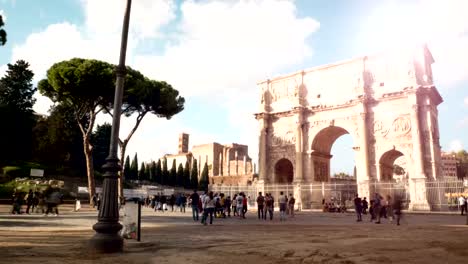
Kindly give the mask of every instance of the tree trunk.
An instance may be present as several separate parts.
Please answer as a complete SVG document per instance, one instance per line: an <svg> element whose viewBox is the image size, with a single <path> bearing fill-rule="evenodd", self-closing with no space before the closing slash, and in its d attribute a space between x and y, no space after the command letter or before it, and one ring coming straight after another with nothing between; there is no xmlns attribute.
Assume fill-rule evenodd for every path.
<svg viewBox="0 0 468 264"><path fill-rule="evenodd" d="M88 179L88 187L89 199L89 203L92 204L92 197L94 196L95 192L94 170L93 158L92 153L92 147L90 143L89 138L85 136L83 139L84 151L86 162L87 173Z"/></svg>
<svg viewBox="0 0 468 264"><path fill-rule="evenodd" d="M124 174L125 161L125 157L126 147L128 143L128 141L126 140L120 143L120 160L121 166L118 179L118 194L119 198L122 198L124 196L123 189Z"/></svg>

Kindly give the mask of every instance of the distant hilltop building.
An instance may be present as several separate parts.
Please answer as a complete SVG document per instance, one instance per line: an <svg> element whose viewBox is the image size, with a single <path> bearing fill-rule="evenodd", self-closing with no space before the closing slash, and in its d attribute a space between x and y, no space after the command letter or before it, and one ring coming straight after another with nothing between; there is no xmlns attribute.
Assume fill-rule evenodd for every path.
<svg viewBox="0 0 468 264"><path fill-rule="evenodd" d="M209 172L209 184L234 185L243 185L250 184L253 180L255 169L251 159L248 154L248 146L234 143L222 145L216 142L193 146L190 152L188 148L189 144L189 134L183 133L179 135L178 154L167 154L163 156L166 158L169 169L175 158L177 166L181 163L184 167L187 160L192 168L195 158L197 161L199 180L205 163L207 163Z"/></svg>

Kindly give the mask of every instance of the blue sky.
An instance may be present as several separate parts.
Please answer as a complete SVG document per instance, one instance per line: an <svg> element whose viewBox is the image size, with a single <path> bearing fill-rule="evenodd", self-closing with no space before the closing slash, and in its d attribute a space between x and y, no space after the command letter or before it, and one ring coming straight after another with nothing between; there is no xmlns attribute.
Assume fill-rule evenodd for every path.
<svg viewBox="0 0 468 264"><path fill-rule="evenodd" d="M468 146L468 80L468 22L464 12L468 9L468 1L460 0L447 1L425 0L392 1L388 0L269 1L195 1L133 0L131 27L127 63L152 78L169 82L187 98L186 110L169 121L147 118L130 143L127 153L131 155L136 151L143 160L155 159L162 154L176 152L178 133L185 132L190 134L190 145L211 142L248 144L251 156L257 160L257 124L252 115L259 110L259 92L255 83L273 76L381 51L393 46L425 41L433 53L436 62L433 66L436 85L444 100L439 109L440 142L444 150L457 150ZM47 69L55 62L76 57L96 58L117 64L124 0L0 0L0 11L5 16L8 44L0 49L0 76L4 72L6 64L21 59L30 62L38 80L44 77ZM339 138L333 147L332 171L352 173L353 165L352 138L348 135ZM40 96L35 111L46 113L50 102ZM121 135L128 133L133 119L124 119ZM100 121L111 120L103 116Z"/></svg>

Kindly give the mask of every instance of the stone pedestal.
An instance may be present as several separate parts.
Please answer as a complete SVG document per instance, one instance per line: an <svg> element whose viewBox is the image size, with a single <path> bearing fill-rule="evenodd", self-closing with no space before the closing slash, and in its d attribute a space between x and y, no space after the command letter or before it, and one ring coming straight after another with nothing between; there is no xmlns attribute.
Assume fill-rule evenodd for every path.
<svg viewBox="0 0 468 264"><path fill-rule="evenodd" d="M375 191L370 181L368 180L362 180L358 182L357 183L357 190L359 197L363 198L366 197L367 197L368 202L369 200L371 199L369 198L374 196L371 194L375 193Z"/></svg>
<svg viewBox="0 0 468 264"><path fill-rule="evenodd" d="M427 199L426 188L426 179L424 178L411 178L413 179L409 179L409 185L410 197L409 210L416 211L429 211L430 207Z"/></svg>
<svg viewBox="0 0 468 264"><path fill-rule="evenodd" d="M300 182L296 182L295 184L294 182L294 188L293 195L295 199L295 210L301 211L302 209L302 204L303 204L301 183Z"/></svg>

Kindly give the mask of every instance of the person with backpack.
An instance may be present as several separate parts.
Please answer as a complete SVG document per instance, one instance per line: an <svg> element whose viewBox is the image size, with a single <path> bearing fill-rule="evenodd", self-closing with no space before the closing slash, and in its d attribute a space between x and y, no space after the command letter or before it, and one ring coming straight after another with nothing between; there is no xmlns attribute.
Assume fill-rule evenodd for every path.
<svg viewBox="0 0 468 264"><path fill-rule="evenodd" d="M203 205L204 209L203 212L203 216L201 222L203 225L207 225L207 219L209 214L210 218L210 226L213 222L213 218L215 207L215 200L213 194L214 193L210 191L207 196L204 197L203 201Z"/></svg>
<svg viewBox="0 0 468 264"><path fill-rule="evenodd" d="M262 194L262 192L259 192L259 197L258 195L256 202L257 200L258 215L258 219L264 219L264 206L265 198Z"/></svg>

